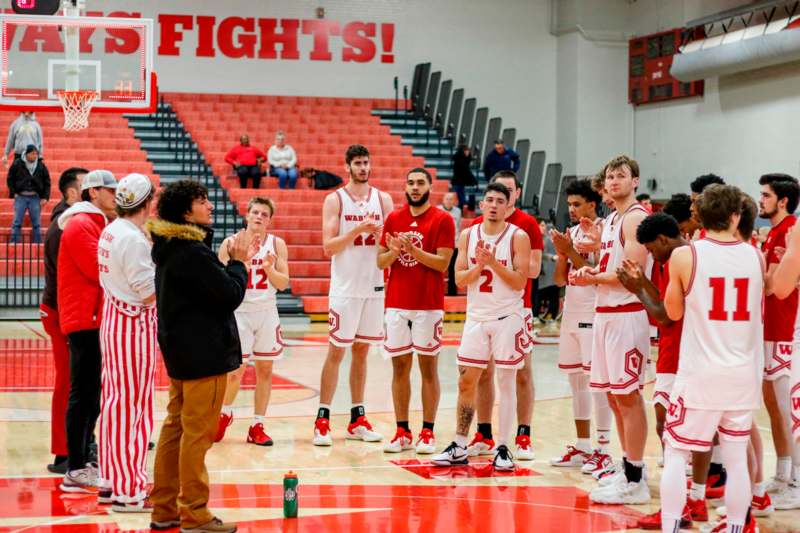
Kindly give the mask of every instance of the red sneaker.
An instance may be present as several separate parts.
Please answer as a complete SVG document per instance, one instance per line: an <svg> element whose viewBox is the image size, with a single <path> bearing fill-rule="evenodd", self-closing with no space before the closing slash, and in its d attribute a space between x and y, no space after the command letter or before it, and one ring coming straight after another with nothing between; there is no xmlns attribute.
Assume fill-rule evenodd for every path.
<svg viewBox="0 0 800 533"><path fill-rule="evenodd" d="M220 413L218 424L217 432L215 437L214 442L220 442L224 437L227 427L231 425L233 420L233 415L231 414L230 416L224 413Z"/></svg>
<svg viewBox="0 0 800 533"><path fill-rule="evenodd" d="M515 440L516 448L516 458L519 460L534 460L534 453L532 449L530 436L526 435L517 435Z"/></svg>
<svg viewBox="0 0 800 533"><path fill-rule="evenodd" d="M706 499L708 500L723 499L725 492L725 486L723 485L719 487L712 487L707 485L706 492Z"/></svg>
<svg viewBox="0 0 800 533"><path fill-rule="evenodd" d="M660 530L662 527L662 523L661 510L660 510L638 520L637 524L638 528L648 530ZM687 529L692 527L692 518L687 506L684 510L683 516L681 518L680 529Z"/></svg>
<svg viewBox="0 0 800 533"><path fill-rule="evenodd" d="M751 514L754 516L769 516L775 511L769 493L765 493L763 497L758 497L753 495L751 503Z"/></svg>
<svg viewBox="0 0 800 533"><path fill-rule="evenodd" d="M261 446L273 446L273 440L264 432L263 423L257 423L250 426L248 433L247 440L248 443L252 443Z"/></svg>
<svg viewBox="0 0 800 533"><path fill-rule="evenodd" d="M371 425L365 416L360 416L356 421L348 425L346 437L347 439L356 440L361 440L367 442L378 442L382 440L383 436L379 433L373 430Z"/></svg>
<svg viewBox="0 0 800 533"><path fill-rule="evenodd" d="M727 520L728 519L724 518L716 523L707 533L727 533ZM755 518L751 516L749 521L745 525L741 533L759 533L759 529L756 522Z"/></svg>
<svg viewBox="0 0 800 533"><path fill-rule="evenodd" d="M477 431L472 441L467 446L467 456L490 455L494 452L495 442L491 439L485 439L480 432Z"/></svg>
<svg viewBox="0 0 800 533"><path fill-rule="evenodd" d="M708 522L708 513L706 501L705 499L694 500L688 497L687 502L687 507L690 512L692 520L700 522Z"/></svg>
<svg viewBox="0 0 800 533"><path fill-rule="evenodd" d="M330 423L328 418L316 418L314 426L314 436L312 442L314 446L332 446L332 438L330 432Z"/></svg>

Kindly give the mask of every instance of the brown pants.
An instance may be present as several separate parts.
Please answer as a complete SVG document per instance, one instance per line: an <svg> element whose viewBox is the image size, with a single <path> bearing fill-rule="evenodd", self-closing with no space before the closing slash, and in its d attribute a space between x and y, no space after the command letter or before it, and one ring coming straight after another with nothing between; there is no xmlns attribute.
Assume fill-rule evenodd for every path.
<svg viewBox="0 0 800 533"><path fill-rule="evenodd" d="M154 484L150 497L153 506L152 521L166 521L180 518L182 528L194 528L211 521L215 517L207 508L209 496L209 481L205 463L205 457L213 442L226 388L227 374L194 380L182 380L170 379L168 413L163 425L158 443L155 461Z"/></svg>

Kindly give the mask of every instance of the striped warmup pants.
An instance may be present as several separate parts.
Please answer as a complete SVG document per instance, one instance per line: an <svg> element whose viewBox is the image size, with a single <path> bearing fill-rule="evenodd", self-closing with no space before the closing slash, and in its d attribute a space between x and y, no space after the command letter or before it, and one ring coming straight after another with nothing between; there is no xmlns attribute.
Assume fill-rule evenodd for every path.
<svg viewBox="0 0 800 533"><path fill-rule="evenodd" d="M153 396L156 365L156 336L157 316L155 307L135 307L115 299L106 292L100 331L102 358L102 389L99 431L99 464L101 480L105 487L111 489L114 501L128 503L139 501L147 495L146 488L148 480L146 469L146 457L153 426Z"/></svg>

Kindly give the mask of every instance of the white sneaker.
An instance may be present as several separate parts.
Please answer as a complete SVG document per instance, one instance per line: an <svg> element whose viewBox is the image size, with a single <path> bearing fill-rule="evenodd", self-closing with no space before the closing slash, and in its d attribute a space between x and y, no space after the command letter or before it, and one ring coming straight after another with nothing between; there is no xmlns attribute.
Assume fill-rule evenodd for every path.
<svg viewBox="0 0 800 533"><path fill-rule="evenodd" d="M433 433L430 429L423 429L420 433L419 437L416 444L416 453L423 455L433 454L435 451L435 437Z"/></svg>
<svg viewBox="0 0 800 533"><path fill-rule="evenodd" d="M468 444L467 449L468 456L472 457L482 455L489 455L494 453L495 445L493 439L484 439L480 433L476 433L476 434L472 441Z"/></svg>
<svg viewBox="0 0 800 533"><path fill-rule="evenodd" d="M96 471L87 464L85 468L77 470L68 470L63 479L60 485L60 489L64 492L75 493L87 493L92 494L96 493L100 490L97 485L98 481Z"/></svg>
<svg viewBox="0 0 800 533"><path fill-rule="evenodd" d="M624 469L621 463L615 463L613 467L609 468L604 476L598 478L598 486L602 487L609 486L618 482L622 479L625 479L625 474Z"/></svg>
<svg viewBox="0 0 800 533"><path fill-rule="evenodd" d="M785 491L777 493L772 496L772 501L773 505L776 510L785 510L800 509L800 486L788 485Z"/></svg>
<svg viewBox="0 0 800 533"><path fill-rule="evenodd" d="M615 474L622 470L622 461L611 461L606 467L602 469L596 470L592 473L592 477L599 482L607 477Z"/></svg>
<svg viewBox="0 0 800 533"><path fill-rule="evenodd" d="M468 458L467 449L458 445L457 443L453 442L441 453L432 457L431 458L431 463L437 466L445 466L468 465Z"/></svg>
<svg viewBox="0 0 800 533"><path fill-rule="evenodd" d="M312 442L313 446L332 446L332 439L329 421L327 418L319 418L315 420L314 435Z"/></svg>
<svg viewBox="0 0 800 533"><path fill-rule="evenodd" d="M614 464L611 456L597 449L596 448L581 468L582 474L592 475L596 472L602 472Z"/></svg>
<svg viewBox="0 0 800 533"><path fill-rule="evenodd" d="M582 451L571 445L567 445L567 452L561 457L552 458L550 461L551 466L558 467L582 467L589 459L591 457L589 453Z"/></svg>
<svg viewBox="0 0 800 533"><path fill-rule="evenodd" d="M347 439L354 440L361 440L365 442L380 442L383 438L382 434L373 431L372 427L365 417L361 416L353 423L349 424L346 436Z"/></svg>
<svg viewBox="0 0 800 533"><path fill-rule="evenodd" d="M632 482L624 481L603 487L599 486L592 490L589 497L592 502L604 504L623 504L628 505L649 503L651 498L649 488L645 479L643 478L638 482Z"/></svg>
<svg viewBox="0 0 800 533"><path fill-rule="evenodd" d="M399 453L403 451L409 450L414 448L413 444L413 435L402 428L398 427L394 438L385 445L383 451L387 453Z"/></svg>
<svg viewBox="0 0 800 533"><path fill-rule="evenodd" d="M766 488L766 492L770 494L777 493L784 491L788 486L788 481L781 478L773 477L768 484Z"/></svg>
<svg viewBox="0 0 800 533"><path fill-rule="evenodd" d="M526 435L517 435L515 439L517 459L519 460L530 461L534 460L534 453L532 447L530 436Z"/></svg>
<svg viewBox="0 0 800 533"><path fill-rule="evenodd" d="M515 467L513 460L513 457L506 445L501 445L496 448L493 460L493 466L496 471L513 471Z"/></svg>

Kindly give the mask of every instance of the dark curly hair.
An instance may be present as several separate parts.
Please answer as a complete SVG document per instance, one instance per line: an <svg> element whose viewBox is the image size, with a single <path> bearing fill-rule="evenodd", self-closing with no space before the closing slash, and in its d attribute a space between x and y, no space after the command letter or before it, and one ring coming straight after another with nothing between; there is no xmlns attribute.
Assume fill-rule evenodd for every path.
<svg viewBox="0 0 800 533"><path fill-rule="evenodd" d="M680 237L680 232L678 223L674 217L665 213L661 212L652 214L645 218L640 224L637 229L636 234L637 241L642 244L650 243L656 240L659 235L663 235L666 237L676 239Z"/></svg>
<svg viewBox="0 0 800 533"><path fill-rule="evenodd" d="M692 216L691 209L692 201L689 195L684 193L675 193L665 205L662 210L663 212L668 214L675 218L679 224L688 221Z"/></svg>
<svg viewBox="0 0 800 533"><path fill-rule="evenodd" d="M160 194L157 205L157 210L159 218L166 221L178 224L182 224L186 223L185 216L192 211L192 203L197 199L204 199L208 197L208 189L200 183L190 180L181 180L170 184L163 188Z"/></svg>
<svg viewBox="0 0 800 533"><path fill-rule="evenodd" d="M712 173L699 176L692 181L690 185L691 192L698 194L702 193L705 188L709 185L714 184L720 184L724 185L725 183L723 179L717 175Z"/></svg>
<svg viewBox="0 0 800 533"><path fill-rule="evenodd" d="M586 202L594 202L596 207L601 206L602 199L601 195L592 187L592 181L589 179L578 179L571 182L566 187L565 192L567 196L574 195L583 197Z"/></svg>

